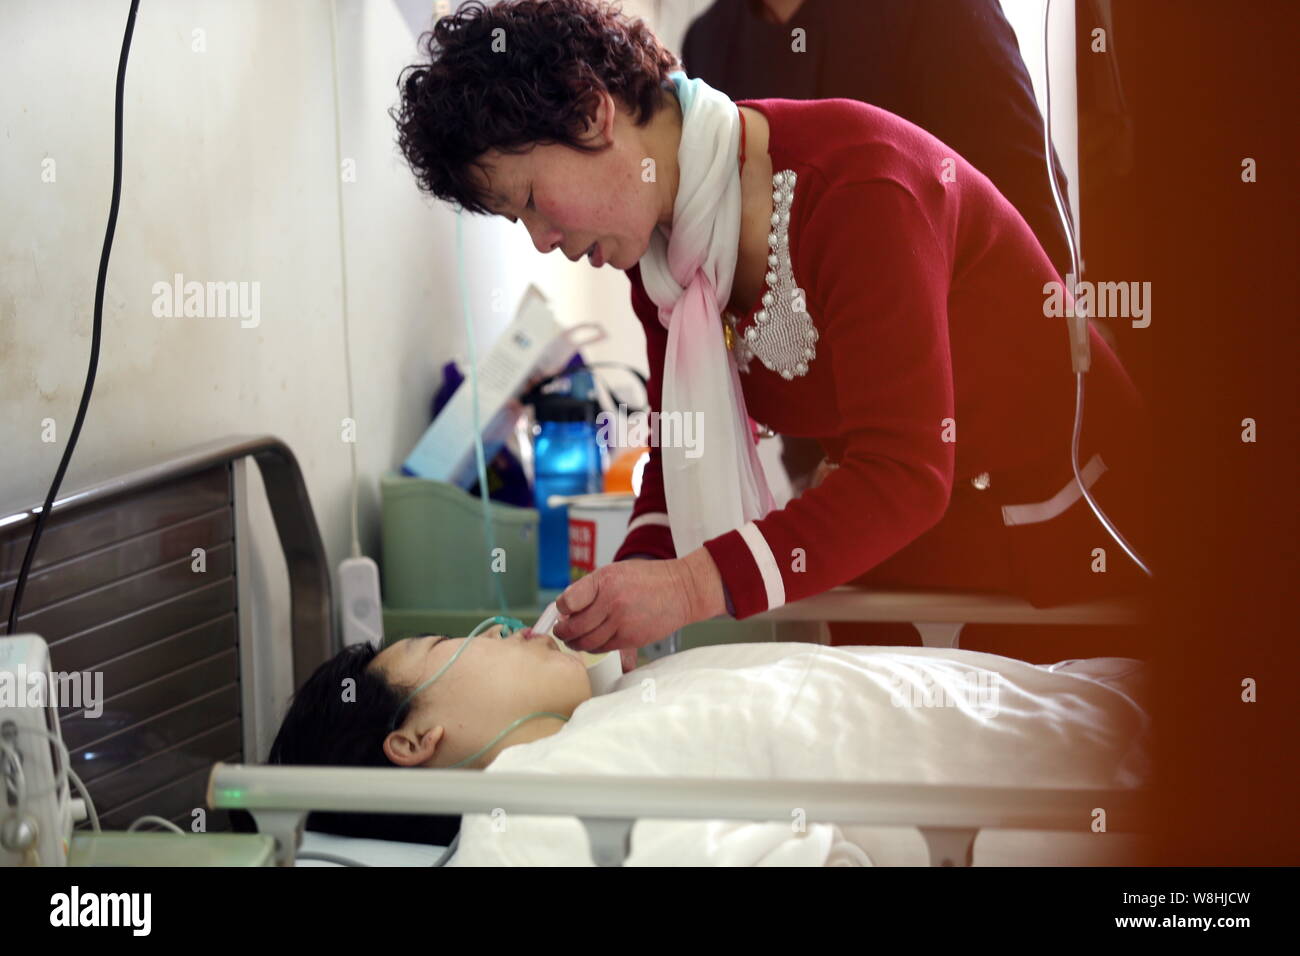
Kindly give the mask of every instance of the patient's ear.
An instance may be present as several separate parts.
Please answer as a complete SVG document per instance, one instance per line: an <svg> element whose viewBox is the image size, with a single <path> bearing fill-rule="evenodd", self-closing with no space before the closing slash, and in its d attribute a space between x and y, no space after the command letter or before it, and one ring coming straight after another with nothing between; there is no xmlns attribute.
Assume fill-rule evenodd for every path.
<svg viewBox="0 0 1300 956"><path fill-rule="evenodd" d="M438 726L419 735L406 729L396 730L388 734L383 743L384 755L394 764L401 767L414 767L430 765L444 734L444 727Z"/></svg>

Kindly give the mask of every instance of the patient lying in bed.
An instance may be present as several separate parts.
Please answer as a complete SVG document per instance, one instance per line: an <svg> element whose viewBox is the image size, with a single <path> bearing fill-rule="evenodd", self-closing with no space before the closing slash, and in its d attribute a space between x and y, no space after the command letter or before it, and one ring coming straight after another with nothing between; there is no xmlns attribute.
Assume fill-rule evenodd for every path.
<svg viewBox="0 0 1300 956"><path fill-rule="evenodd" d="M350 646L320 667L297 693L272 748L270 762L301 765L449 767L477 753L514 721L531 713L547 712L570 717L578 706L591 697L591 686L581 657L561 650L555 639L524 629L502 639L500 625L478 635L445 673L404 706L407 695L441 670L468 639L434 634L397 641L378 653L369 645ZM504 749L552 735L565 726L560 717L536 717L523 723L465 766L478 770L490 765Z"/></svg>
<svg viewBox="0 0 1300 956"><path fill-rule="evenodd" d="M398 641L379 652L369 645L350 646L319 667L294 696L268 756L268 763L300 766L449 767L478 752L514 721L530 713L551 712L567 716L592 695L589 680L580 658L559 650L553 638L535 638L529 628L502 639L499 625L478 635L445 673L405 705L406 696L438 672L468 639L431 635ZM340 835L447 846L456 835L462 819L457 815L354 814L311 813L307 828ZM539 716L521 724L465 767L480 769L491 764L506 748L538 740L565 727L563 720ZM236 824L252 830L251 819Z"/></svg>
<svg viewBox="0 0 1300 956"><path fill-rule="evenodd" d="M399 642L377 655L370 649L350 648L321 668L295 700L272 753L280 762L448 767L479 749L522 714L549 709L571 719L536 719L522 724L468 766L498 772L878 781L1035 787L1130 787L1145 777L1144 736L1149 720L1138 702L1142 668L1136 660L1106 659L1040 667L988 653L930 648L829 647L807 644L751 644L696 648L623 675L608 693L592 698L585 667L545 639L521 632L505 640L475 640L444 675L399 712L403 697L447 662L463 639L428 637ZM642 820L635 825L628 864L699 863L750 864L925 863L925 850L916 831L807 825ZM513 816L504 830L485 814L466 815L454 864L591 864L585 832L576 818ZM1081 820L1076 836L1031 834L1018 844L991 830L976 842L976 858L1006 863L1127 862L1105 855L1121 844ZM350 703L341 689L350 678L356 687Z"/></svg>

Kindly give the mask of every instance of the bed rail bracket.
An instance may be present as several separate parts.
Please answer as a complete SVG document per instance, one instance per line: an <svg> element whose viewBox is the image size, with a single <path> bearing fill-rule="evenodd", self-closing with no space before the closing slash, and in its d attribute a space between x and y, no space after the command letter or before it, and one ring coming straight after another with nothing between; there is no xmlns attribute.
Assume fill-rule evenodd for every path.
<svg viewBox="0 0 1300 956"><path fill-rule="evenodd" d="M622 866L630 851L630 833L635 820L624 818L610 818L582 817L581 820L587 831L593 859L597 866Z"/></svg>
<svg viewBox="0 0 1300 956"><path fill-rule="evenodd" d="M251 809L247 811L253 816L258 832L272 836L276 845L276 866L293 867L295 862L296 852L301 843L306 818L309 811L293 810L265 810Z"/></svg>
<svg viewBox="0 0 1300 956"><path fill-rule="evenodd" d="M922 642L922 646L957 649L961 631L964 626L964 622L930 622L918 621L911 624L919 632Z"/></svg>
<svg viewBox="0 0 1300 956"><path fill-rule="evenodd" d="M918 827L927 845L931 866L971 866L973 862L973 844L978 833L976 828Z"/></svg>

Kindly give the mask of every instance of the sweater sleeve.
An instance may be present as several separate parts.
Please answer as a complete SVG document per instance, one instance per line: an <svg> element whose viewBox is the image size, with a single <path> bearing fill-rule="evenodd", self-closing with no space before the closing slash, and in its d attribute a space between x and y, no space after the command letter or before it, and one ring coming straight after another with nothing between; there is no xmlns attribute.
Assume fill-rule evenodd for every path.
<svg viewBox="0 0 1300 956"><path fill-rule="evenodd" d="M938 241L936 231L921 203L901 184L884 180L837 186L822 196L805 226L796 255L798 280L821 333L814 361L829 363L844 449L839 464L824 481L763 518L704 542L721 573L739 619L842 585L873 568L936 524L947 509L953 482L955 446L945 438L945 420L955 415L946 306L951 273L951 251Z"/></svg>
<svg viewBox="0 0 1300 956"><path fill-rule="evenodd" d="M615 562L631 557L648 555L662 559L675 558L676 554L668 519L659 448L652 443L642 477L641 488L630 517L626 537L615 555ZM663 369L666 349L667 333L658 318L656 308L645 292L637 268L628 272L632 287L632 306L643 326L646 338L649 373L647 380L647 392L651 411L660 411Z"/></svg>

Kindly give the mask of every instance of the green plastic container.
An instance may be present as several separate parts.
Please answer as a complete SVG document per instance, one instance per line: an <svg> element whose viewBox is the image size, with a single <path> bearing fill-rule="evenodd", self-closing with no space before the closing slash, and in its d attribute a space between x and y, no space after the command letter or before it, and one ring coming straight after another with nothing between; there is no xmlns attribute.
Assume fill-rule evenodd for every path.
<svg viewBox="0 0 1300 956"><path fill-rule="evenodd" d="M72 867L269 867L275 865L275 840L267 834L213 833L190 833L182 834L150 832L106 831L89 833L79 831L73 834L67 864Z"/></svg>
<svg viewBox="0 0 1300 956"><path fill-rule="evenodd" d="M436 609L496 608L499 604L493 578L500 578L508 605L530 609L538 602L538 511L489 502L496 549L495 561L488 553L483 524L482 500L449 483L391 474L381 479L382 515L382 567L384 602L387 608Z"/></svg>

